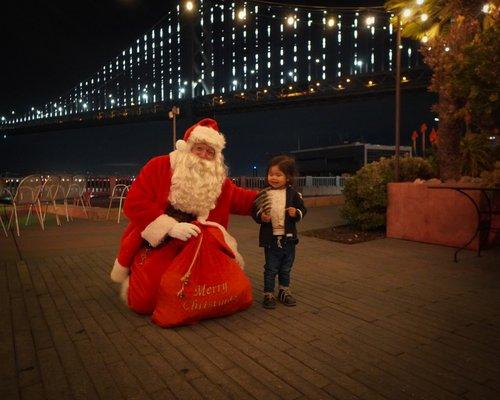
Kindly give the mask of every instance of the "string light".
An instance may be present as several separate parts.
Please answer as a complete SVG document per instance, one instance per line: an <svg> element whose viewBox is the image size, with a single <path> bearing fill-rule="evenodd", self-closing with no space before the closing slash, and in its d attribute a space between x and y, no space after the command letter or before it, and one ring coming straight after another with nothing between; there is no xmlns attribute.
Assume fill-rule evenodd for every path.
<svg viewBox="0 0 500 400"><path fill-rule="evenodd" d="M429 17L428 18L428 14L422 14L420 17L421 21L423 22L427 21Z"/></svg>
<svg viewBox="0 0 500 400"><path fill-rule="evenodd" d="M491 4L487 3L482 6L482 12L486 14L492 13L491 12L491 8L492 10Z"/></svg>
<svg viewBox="0 0 500 400"><path fill-rule="evenodd" d="M408 8L404 9L402 13L403 17L406 17L407 18L411 16L412 12L412 10Z"/></svg>

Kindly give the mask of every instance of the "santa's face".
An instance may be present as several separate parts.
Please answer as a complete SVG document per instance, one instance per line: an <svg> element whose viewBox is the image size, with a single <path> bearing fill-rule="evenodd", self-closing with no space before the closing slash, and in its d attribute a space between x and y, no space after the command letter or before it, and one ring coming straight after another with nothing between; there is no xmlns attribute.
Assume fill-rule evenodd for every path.
<svg viewBox="0 0 500 400"><path fill-rule="evenodd" d="M220 152L215 152L213 148L203 143L194 143L191 148L184 151L176 151L171 154L173 171L169 199L170 203L179 210L193 214L197 216L205 216L215 207L217 200L221 193L222 185L227 174L227 168L224 163L223 157Z"/></svg>
<svg viewBox="0 0 500 400"><path fill-rule="evenodd" d="M203 159L210 160L214 160L216 153L213 147L212 147L207 144L203 143L199 142L201 143L194 143L191 149L191 153L195 154L197 156Z"/></svg>

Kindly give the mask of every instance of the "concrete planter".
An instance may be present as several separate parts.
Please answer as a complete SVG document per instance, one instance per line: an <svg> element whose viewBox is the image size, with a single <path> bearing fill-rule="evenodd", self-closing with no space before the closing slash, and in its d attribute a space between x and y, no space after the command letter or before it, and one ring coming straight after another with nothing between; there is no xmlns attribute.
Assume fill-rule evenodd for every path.
<svg viewBox="0 0 500 400"><path fill-rule="evenodd" d="M472 236L476 230L477 224L477 212L469 199L454 190L441 190L429 189L426 184L404 183L389 183L388 188L387 229L387 237L458 247L463 246ZM471 242L467 248L473 250L477 250L481 239L482 246L500 242L500 236L497 231L500 226L500 215L493 215L490 232L485 232ZM481 210L486 210L484 198L478 190L466 192L481 205ZM498 209L500 205L500 196L497 195L492 203L493 209Z"/></svg>

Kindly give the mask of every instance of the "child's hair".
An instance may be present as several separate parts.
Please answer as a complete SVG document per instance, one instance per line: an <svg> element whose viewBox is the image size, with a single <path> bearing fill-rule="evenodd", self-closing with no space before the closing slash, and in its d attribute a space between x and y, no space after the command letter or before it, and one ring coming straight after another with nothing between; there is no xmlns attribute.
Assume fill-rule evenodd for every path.
<svg viewBox="0 0 500 400"><path fill-rule="evenodd" d="M269 173L269 171L273 166L277 166L279 170L283 172L287 179L287 183L293 184L294 179L298 174L294 159L288 156L284 155L280 155L274 157L269 161L266 173L266 177Z"/></svg>

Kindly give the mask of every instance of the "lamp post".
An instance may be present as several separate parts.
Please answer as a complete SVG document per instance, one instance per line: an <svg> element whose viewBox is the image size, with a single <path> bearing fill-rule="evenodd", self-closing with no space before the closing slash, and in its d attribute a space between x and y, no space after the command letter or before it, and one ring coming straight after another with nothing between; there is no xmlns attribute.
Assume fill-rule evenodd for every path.
<svg viewBox="0 0 500 400"><path fill-rule="evenodd" d="M398 182L400 178L400 138L401 116L401 57L402 27L403 23L402 19L404 16L406 23L412 15L414 10L407 8L402 10L398 10L396 17L396 27L397 31L396 36L396 54L395 99L395 181ZM428 15L424 13L420 15L420 21L424 22L428 20ZM424 0L416 0L417 5L421 5ZM405 82L407 79L403 78Z"/></svg>
<svg viewBox="0 0 500 400"><path fill-rule="evenodd" d="M401 18L398 14L396 24L397 28L396 43L396 56L395 99L395 172L395 181L398 182L400 178L400 129L401 87L401 28L402 30L401 22Z"/></svg>
<svg viewBox="0 0 500 400"><path fill-rule="evenodd" d="M170 120L171 118L173 127L172 125L173 132L172 136L173 142L172 141L173 146L173 150L175 150L176 142L177 138L176 131L176 116L180 114L180 110L179 107L175 106L174 105L168 114Z"/></svg>

